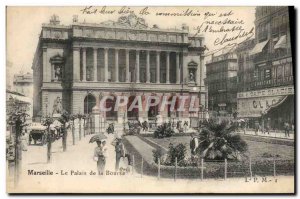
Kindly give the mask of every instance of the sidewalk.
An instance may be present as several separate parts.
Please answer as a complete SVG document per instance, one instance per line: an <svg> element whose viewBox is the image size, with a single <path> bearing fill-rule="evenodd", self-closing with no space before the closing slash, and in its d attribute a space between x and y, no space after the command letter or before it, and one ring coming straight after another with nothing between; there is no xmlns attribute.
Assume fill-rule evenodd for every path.
<svg viewBox="0 0 300 199"><path fill-rule="evenodd" d="M126 138L135 149L141 154L145 161L146 161L150 164L154 162L153 159L153 153L152 151L156 149L154 148L147 143L142 140L139 137L135 136L126 136Z"/></svg>
<svg viewBox="0 0 300 199"><path fill-rule="evenodd" d="M257 135L256 135L254 130L246 130L245 134L243 130L239 130L238 133L248 135L258 136L267 137L278 138L285 139L294 140L294 133L290 133L290 137L286 137L283 131L278 132L274 131L270 131L269 135L266 131L266 133L262 133L260 130Z"/></svg>

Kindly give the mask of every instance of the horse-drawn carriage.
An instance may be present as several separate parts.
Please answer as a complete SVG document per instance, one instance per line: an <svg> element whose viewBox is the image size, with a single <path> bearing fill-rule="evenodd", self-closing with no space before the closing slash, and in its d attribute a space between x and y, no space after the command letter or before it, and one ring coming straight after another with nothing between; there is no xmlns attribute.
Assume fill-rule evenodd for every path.
<svg viewBox="0 0 300 199"><path fill-rule="evenodd" d="M42 145L46 144L47 140L48 133L47 131L47 127L42 125L41 123L32 123L30 127L29 128L29 145L31 145L33 141L34 146L35 145L39 144ZM59 139L61 136L62 138L62 126L60 122L56 120L50 126L50 132L51 140L53 141Z"/></svg>
<svg viewBox="0 0 300 199"><path fill-rule="evenodd" d="M33 141L34 146L35 144L36 146L39 142L40 145L44 145L46 143L46 139L47 131L46 127L42 125L39 123L33 123L29 128L29 145L31 145Z"/></svg>

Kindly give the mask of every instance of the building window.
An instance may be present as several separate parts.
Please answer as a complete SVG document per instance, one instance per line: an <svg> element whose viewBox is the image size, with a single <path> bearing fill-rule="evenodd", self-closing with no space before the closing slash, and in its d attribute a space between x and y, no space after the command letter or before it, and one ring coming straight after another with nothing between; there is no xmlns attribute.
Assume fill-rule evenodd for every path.
<svg viewBox="0 0 300 199"><path fill-rule="evenodd" d="M277 77L278 79L282 78L283 74L283 70L281 65L277 67Z"/></svg>
<svg viewBox="0 0 300 199"><path fill-rule="evenodd" d="M285 65L285 73L284 73L286 77L291 76L291 64L289 63Z"/></svg>
<svg viewBox="0 0 300 199"><path fill-rule="evenodd" d="M267 80L271 79L271 70L269 69L265 69L264 74L265 72L265 77L263 77Z"/></svg>

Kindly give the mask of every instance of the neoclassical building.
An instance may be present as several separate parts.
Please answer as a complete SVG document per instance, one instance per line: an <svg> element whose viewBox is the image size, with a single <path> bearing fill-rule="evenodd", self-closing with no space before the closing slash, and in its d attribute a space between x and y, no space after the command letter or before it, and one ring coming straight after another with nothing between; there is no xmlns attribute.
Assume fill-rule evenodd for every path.
<svg viewBox="0 0 300 199"><path fill-rule="evenodd" d="M181 29L162 29L155 25L150 28L143 19L132 14L127 16L122 16L116 21L107 21L95 24L83 22L78 22L78 17L74 16L72 25L61 25L58 16L53 15L48 24L43 24L32 67L34 72L34 117L39 118L43 116L58 113L63 109L75 114L80 113L86 113L99 114L108 120L121 122L125 119L138 118L142 120L148 120L160 114L164 120L173 117L180 119L202 118L207 108L207 96L204 84L204 36L191 36L187 25L183 24ZM142 96L143 106L148 95L153 95L161 97L184 96L196 96L195 106L200 107L199 112L191 112L187 110L181 113L171 112L167 109L162 111L153 106L149 111L139 111L135 109L128 111L126 106L114 111L103 113L97 107L103 96L114 96L106 101L107 106L114 107L116 96L128 96L130 104L132 98L137 95ZM184 106L188 106L188 100Z"/></svg>

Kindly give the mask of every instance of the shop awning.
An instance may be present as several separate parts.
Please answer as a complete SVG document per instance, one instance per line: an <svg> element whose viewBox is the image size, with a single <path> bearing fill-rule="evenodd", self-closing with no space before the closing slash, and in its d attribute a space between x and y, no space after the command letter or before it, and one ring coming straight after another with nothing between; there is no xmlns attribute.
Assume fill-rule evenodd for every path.
<svg viewBox="0 0 300 199"><path fill-rule="evenodd" d="M259 43L256 44L254 48L250 51L250 55L258 54L258 53L262 52L263 48L265 47L269 40L266 40L266 41Z"/></svg>
<svg viewBox="0 0 300 199"><path fill-rule="evenodd" d="M279 41L275 44L274 49L285 48L286 48L286 43L287 43L286 39L286 35L284 35L280 37Z"/></svg>
<svg viewBox="0 0 300 199"><path fill-rule="evenodd" d="M270 106L266 109L265 108L264 114L268 113L270 110L277 107L287 100L288 96L284 96L281 100L274 104Z"/></svg>

